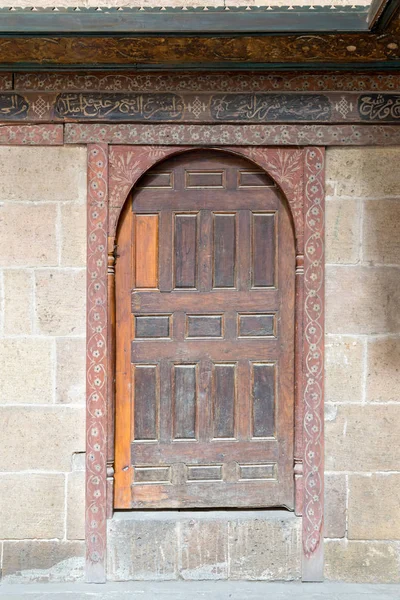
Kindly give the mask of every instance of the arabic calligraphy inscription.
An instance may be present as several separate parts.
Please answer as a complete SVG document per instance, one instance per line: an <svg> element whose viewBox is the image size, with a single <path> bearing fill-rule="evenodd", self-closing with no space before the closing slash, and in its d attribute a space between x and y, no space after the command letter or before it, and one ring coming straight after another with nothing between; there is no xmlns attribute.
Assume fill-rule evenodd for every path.
<svg viewBox="0 0 400 600"><path fill-rule="evenodd" d="M369 94L360 96L358 102L358 108L361 119L371 121L395 121L400 119L400 94Z"/></svg>
<svg viewBox="0 0 400 600"><path fill-rule="evenodd" d="M0 119L2 120L13 119L17 116L21 118L26 117L29 108L29 104L26 99L22 96L17 94L9 94L0 94Z"/></svg>
<svg viewBox="0 0 400 600"><path fill-rule="evenodd" d="M219 121L247 121L252 120L257 122L280 121L326 121L330 119L331 109L329 100L326 96L319 94L245 94L217 94L212 97L210 108L212 117Z"/></svg>
<svg viewBox="0 0 400 600"><path fill-rule="evenodd" d="M146 93L141 94L131 93L124 94L120 93L63 93L58 95L55 107L55 114L62 118L87 118L92 119L110 117L117 119L133 118L157 121L166 120L179 121L182 117L185 104L179 95L171 93L160 94Z"/></svg>

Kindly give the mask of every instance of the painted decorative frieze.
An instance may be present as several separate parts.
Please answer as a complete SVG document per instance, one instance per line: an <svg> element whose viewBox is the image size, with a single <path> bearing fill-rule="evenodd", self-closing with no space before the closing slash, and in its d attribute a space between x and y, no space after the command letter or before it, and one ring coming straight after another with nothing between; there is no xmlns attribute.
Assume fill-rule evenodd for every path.
<svg viewBox="0 0 400 600"><path fill-rule="evenodd" d="M56 124L19 125L13 124L15 125L0 125L0 144L5 145L40 145L44 146L63 145L64 141L64 133L62 124Z"/></svg>
<svg viewBox="0 0 400 600"><path fill-rule="evenodd" d="M394 122L400 122L400 94L382 93L327 92L323 93L241 93L185 92L168 91L139 93L129 92L63 92L58 94L47 92L4 92L0 94L0 120L8 122L28 121L33 122L50 120L55 122L84 121L120 121L142 123L222 123L326 123Z"/></svg>
<svg viewBox="0 0 400 600"><path fill-rule="evenodd" d="M84 73L68 72L14 73L14 90L46 92L78 91L143 92L164 92L168 90L180 92L248 92L278 92L313 91L364 92L368 90L375 92L400 90L400 75L399 71L385 72L303 72L289 71L276 73L244 71L237 72L199 72L173 73L163 72L138 73L88 72ZM11 89L11 77L9 74L8 86L0 89Z"/></svg>
<svg viewBox="0 0 400 600"><path fill-rule="evenodd" d="M353 146L393 145L400 144L400 128L395 125L290 125L277 124L273 125L255 124L226 125L156 124L99 124L71 123L65 125L65 143L79 144L104 142L114 144L142 145L145 140L147 144L166 145L189 145L196 146L211 145L215 146L226 145L235 146L246 145L254 146L271 145L286 145Z"/></svg>

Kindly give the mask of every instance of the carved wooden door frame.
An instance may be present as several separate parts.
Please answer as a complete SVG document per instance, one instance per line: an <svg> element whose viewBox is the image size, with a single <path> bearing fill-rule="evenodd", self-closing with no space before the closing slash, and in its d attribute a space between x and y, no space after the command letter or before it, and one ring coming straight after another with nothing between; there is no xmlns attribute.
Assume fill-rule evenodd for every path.
<svg viewBox="0 0 400 600"><path fill-rule="evenodd" d="M305 147L301 148L225 146L221 143L217 148L251 160L273 178L287 199L292 215L295 233L296 254L295 349L295 444L294 449L295 513L302 516L303 581L320 581L323 575L323 463L324 441L323 435L324 333L324 177L325 151L320 147ZM106 578L106 522L113 512L114 452L114 366L115 342L114 319L115 310L114 253L116 230L121 210L132 188L145 171L167 157L193 149L193 146L116 146L101 143L88 145L87 318L87 411L86 434L87 439L86 470L86 569L88 582L104 582Z"/></svg>

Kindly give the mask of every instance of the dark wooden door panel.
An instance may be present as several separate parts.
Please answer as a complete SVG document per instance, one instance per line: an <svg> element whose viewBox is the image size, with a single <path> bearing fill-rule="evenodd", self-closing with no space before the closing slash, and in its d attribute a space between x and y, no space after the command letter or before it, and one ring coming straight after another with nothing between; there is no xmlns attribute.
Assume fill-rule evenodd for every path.
<svg viewBox="0 0 400 600"><path fill-rule="evenodd" d="M122 223L120 238L131 245L131 251L126 247L119 253L126 264L117 271L117 363L131 365L120 393L130 391L132 487L132 508L281 506L293 507L293 443L294 285L295 263L293 234L288 210L272 180L245 160L215 151L196 151L169 160L141 179L132 197L129 219ZM118 315L118 272L126 273L130 269L132 283L120 285L122 310ZM132 311L127 318L126 309L129 304Z"/></svg>

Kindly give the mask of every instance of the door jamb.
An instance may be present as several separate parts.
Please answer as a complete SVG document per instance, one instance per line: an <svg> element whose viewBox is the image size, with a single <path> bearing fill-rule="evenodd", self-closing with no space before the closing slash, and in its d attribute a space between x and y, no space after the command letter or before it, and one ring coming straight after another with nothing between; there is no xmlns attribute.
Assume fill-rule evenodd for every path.
<svg viewBox="0 0 400 600"><path fill-rule="evenodd" d="M323 425L324 391L324 178L325 150L320 147L286 148L260 147L228 147L221 144L219 148L249 159L272 176L288 200L294 223L296 246L295 351L295 442L294 466L296 515L302 515L302 581L320 581L323 577L323 458L324 448ZM188 146L111 146L102 143L88 145L88 220L87 243L87 411L86 434L87 443L86 464L86 581L100 583L106 581L106 550L107 518L111 518L113 511L114 451L114 411L115 297L115 236L119 215L131 189L142 174L164 158L193 148Z"/></svg>

